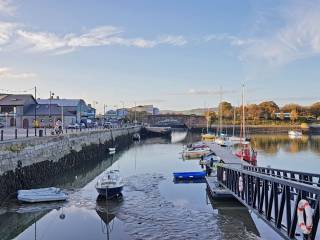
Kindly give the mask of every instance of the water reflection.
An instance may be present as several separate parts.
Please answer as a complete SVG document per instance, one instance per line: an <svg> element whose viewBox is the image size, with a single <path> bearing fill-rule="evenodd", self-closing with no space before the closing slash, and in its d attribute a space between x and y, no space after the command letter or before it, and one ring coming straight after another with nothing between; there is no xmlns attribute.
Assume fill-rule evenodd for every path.
<svg viewBox="0 0 320 240"><path fill-rule="evenodd" d="M254 146L257 150L263 151L264 153L272 155L276 155L280 151L282 150L289 153L297 153L303 151L311 151L315 153L320 154L320 136L314 136L311 137L307 136L303 136L299 138L290 138L286 135L252 135L252 142Z"/></svg>

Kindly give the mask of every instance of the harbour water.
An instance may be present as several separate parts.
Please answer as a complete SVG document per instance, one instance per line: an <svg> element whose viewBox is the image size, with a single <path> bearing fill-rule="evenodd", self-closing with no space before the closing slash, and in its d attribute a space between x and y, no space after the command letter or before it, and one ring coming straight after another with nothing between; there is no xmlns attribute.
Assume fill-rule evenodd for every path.
<svg viewBox="0 0 320 240"><path fill-rule="evenodd" d="M108 157L104 161L93 167L81 170L81 174L69 176L56 176L66 180L60 186L69 193L70 199L66 203L22 205L13 200L9 202L0 208L0 240L15 239L23 240L36 239L50 240L57 239L115 239L119 240L152 239L274 239L281 238L267 226L258 217L239 205L215 202L211 202L206 193L206 185L202 183L186 183L174 184L171 172L178 171L198 171L200 167L197 160L185 160L181 159L180 153L184 144L200 140L200 135L176 132L172 139L152 138L133 144L126 150ZM258 152L258 165L295 170L313 172L320 172L320 137L305 137L298 139L290 139L285 135L257 135L251 137ZM104 201L99 199L94 186L99 176L106 168L111 169L119 169L126 183L122 199L117 201Z"/></svg>

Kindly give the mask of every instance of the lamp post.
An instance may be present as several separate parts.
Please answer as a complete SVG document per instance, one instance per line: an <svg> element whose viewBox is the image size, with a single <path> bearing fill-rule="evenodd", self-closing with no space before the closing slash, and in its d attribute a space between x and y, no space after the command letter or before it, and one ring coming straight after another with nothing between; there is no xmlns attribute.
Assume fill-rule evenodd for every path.
<svg viewBox="0 0 320 240"><path fill-rule="evenodd" d="M49 127L51 124L51 101L54 95L54 93L50 91L49 104Z"/></svg>
<svg viewBox="0 0 320 240"><path fill-rule="evenodd" d="M34 88L35 101L36 101L35 107L34 114L35 119L34 132L35 136L37 136L37 100L36 100L37 98L36 92L37 94L36 85Z"/></svg>

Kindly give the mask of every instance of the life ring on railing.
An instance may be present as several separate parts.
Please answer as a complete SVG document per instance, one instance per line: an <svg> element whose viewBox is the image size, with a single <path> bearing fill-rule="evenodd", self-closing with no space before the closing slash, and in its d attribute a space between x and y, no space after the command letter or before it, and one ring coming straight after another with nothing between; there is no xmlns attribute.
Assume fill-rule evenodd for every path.
<svg viewBox="0 0 320 240"><path fill-rule="evenodd" d="M313 225L312 214L312 210L307 200L303 199L299 201L297 211L298 220L297 221L298 225L301 229L304 234L310 234L312 230ZM304 215L303 213L305 210L306 220L306 224L304 220Z"/></svg>
<svg viewBox="0 0 320 240"><path fill-rule="evenodd" d="M242 192L243 190L243 178L241 175L239 178L239 192Z"/></svg>
<svg viewBox="0 0 320 240"><path fill-rule="evenodd" d="M223 171L223 181L226 181L226 171Z"/></svg>

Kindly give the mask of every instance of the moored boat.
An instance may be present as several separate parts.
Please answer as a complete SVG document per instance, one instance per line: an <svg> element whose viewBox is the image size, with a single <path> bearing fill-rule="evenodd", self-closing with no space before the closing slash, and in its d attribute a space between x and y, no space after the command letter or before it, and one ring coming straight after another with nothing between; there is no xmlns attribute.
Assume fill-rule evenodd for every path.
<svg viewBox="0 0 320 240"><path fill-rule="evenodd" d="M204 134L202 134L201 137L202 141L207 142L213 142L215 140L216 136L212 134L208 133Z"/></svg>
<svg viewBox="0 0 320 240"><path fill-rule="evenodd" d="M105 197L109 199L116 197L121 196L124 184L122 178L121 178L118 170L112 170L104 173L104 174L97 182L95 186L96 189L99 194L100 195Z"/></svg>
<svg viewBox="0 0 320 240"><path fill-rule="evenodd" d="M257 152L252 148L251 148L250 144L242 144L242 148L234 154L237 156L237 157L245 161L254 166L258 165L257 164Z"/></svg>
<svg viewBox="0 0 320 240"><path fill-rule="evenodd" d="M290 130L288 133L289 136L292 137L301 137L303 135L302 132L298 131Z"/></svg>
<svg viewBox="0 0 320 240"><path fill-rule="evenodd" d="M182 152L182 156L185 158L200 158L205 155L211 152L210 148L206 147L202 148L190 148L186 149Z"/></svg>
<svg viewBox="0 0 320 240"><path fill-rule="evenodd" d="M173 174L175 179L179 180L196 179L203 179L205 176L206 175L205 172L201 171L199 172L174 172Z"/></svg>
<svg viewBox="0 0 320 240"><path fill-rule="evenodd" d="M44 188L25 190L18 190L18 194L17 198L19 201L31 203L44 202L60 201L64 201L67 200L68 196L67 194L63 192L60 188L51 187L49 188Z"/></svg>

